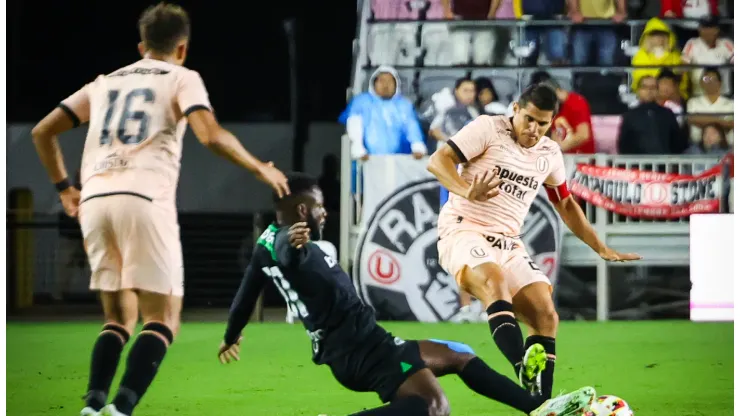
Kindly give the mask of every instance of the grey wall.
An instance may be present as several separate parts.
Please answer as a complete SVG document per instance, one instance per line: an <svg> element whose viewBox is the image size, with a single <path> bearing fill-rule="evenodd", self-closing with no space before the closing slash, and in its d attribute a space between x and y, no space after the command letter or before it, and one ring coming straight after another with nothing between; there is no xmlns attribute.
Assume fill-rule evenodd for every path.
<svg viewBox="0 0 740 416"><path fill-rule="evenodd" d="M271 206L271 195L268 187L258 182L251 174L214 155L200 144L189 129L184 138L181 176L178 191L178 210L189 212L240 212L269 210ZM57 196L36 154L30 136L31 125L8 125L6 146L7 156L7 191L16 188L30 188L34 196L34 207L36 212L49 212L59 209ZM249 150L262 160L271 160L284 171L292 170L293 147L291 126L287 123L263 123L259 124L224 124L226 128L233 132ZM343 127L335 123L311 123L309 131L309 141L305 146L304 163L305 171L318 176L321 171L321 161L325 154L330 153L339 157ZM82 127L63 134L60 138L66 165L71 175L79 166L86 132L86 128Z"/></svg>

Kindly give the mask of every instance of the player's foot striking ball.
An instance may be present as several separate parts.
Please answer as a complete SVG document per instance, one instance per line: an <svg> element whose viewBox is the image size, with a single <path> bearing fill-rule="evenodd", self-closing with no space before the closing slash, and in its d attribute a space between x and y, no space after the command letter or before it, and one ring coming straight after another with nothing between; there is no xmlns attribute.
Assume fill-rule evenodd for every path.
<svg viewBox="0 0 740 416"><path fill-rule="evenodd" d="M300 318L308 333L315 363L328 365L335 377L345 388L360 392L375 391L386 405L360 412L355 415L449 415L450 405L436 377L456 373L471 390L529 414L542 406L545 399L538 395L534 396L486 365L467 345L440 340L420 341L403 340L390 334L376 323L373 310L361 302L349 277L332 258L313 242L319 240L327 214L323 206L323 196L314 178L301 174L290 174L288 179L291 195L281 199L275 199L278 223L270 226L260 237L230 312L227 328L218 356L222 364L239 358L241 332L247 323L265 283L272 280L283 295L288 306ZM572 402L567 406L555 403L546 409L561 409L561 412L539 413L535 415L571 415Z"/></svg>
<svg viewBox="0 0 740 416"><path fill-rule="evenodd" d="M428 169L451 194L441 210L438 223L439 241L439 264L456 279L461 288L486 304L492 338L504 355L511 363L524 386L533 393L541 391L545 397L551 397L555 358L555 340L559 320L552 300L550 281L530 257L520 237L523 222L540 188L544 185L548 195L562 219L572 232L607 261L624 261L640 259L639 255L618 253L601 242L577 202L569 195L561 147L570 148L573 138L558 143L543 135L550 129L559 99L555 91L547 85L540 84L527 87L514 107L514 117L481 115L464 127L430 157ZM517 318L529 327L531 335L524 344L521 331L515 318L514 310Z"/></svg>
<svg viewBox="0 0 740 416"><path fill-rule="evenodd" d="M182 66L186 58L190 33L188 14L178 6L161 3L147 9L139 19L141 60L107 75L101 75L62 102L32 130L33 140L40 158L57 189L66 214L79 218L92 273L90 288L100 292L106 322L93 347L88 386L82 415L96 415L108 401L109 391L124 347L133 332L140 314L144 324L142 332L135 338L127 359L125 372L113 404L104 411L116 415L130 416L152 382L179 328L183 289L183 265L175 198L180 166L183 134L188 123L202 143L218 154L253 172L280 195L288 193L285 176L270 163L260 162L245 150L236 138L220 126L214 117L205 87L199 74ZM89 121L81 168L82 191L70 186L56 137L65 131Z"/></svg>

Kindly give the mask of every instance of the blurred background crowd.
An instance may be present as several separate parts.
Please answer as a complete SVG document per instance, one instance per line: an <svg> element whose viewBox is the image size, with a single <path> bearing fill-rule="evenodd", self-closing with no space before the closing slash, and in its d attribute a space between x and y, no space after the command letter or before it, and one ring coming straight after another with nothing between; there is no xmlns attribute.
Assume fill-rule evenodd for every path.
<svg viewBox="0 0 740 416"><path fill-rule="evenodd" d="M367 38L368 61L364 71L367 93L354 99L340 120L346 121L354 159L367 158L368 154L429 153L479 114L508 114L520 88L545 81L556 90L562 104L551 134L556 137L571 128L574 139L563 143L563 152L576 154L615 153L639 155L725 153L733 144L733 72L734 52L732 28L733 5L731 1L706 0L372 0L372 22Z"/></svg>

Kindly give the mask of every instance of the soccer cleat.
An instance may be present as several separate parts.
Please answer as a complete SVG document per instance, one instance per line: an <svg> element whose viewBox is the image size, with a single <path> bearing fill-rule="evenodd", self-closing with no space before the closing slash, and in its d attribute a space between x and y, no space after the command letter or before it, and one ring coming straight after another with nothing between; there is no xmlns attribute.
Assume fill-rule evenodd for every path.
<svg viewBox="0 0 740 416"><path fill-rule="evenodd" d="M529 347L526 351L519 369L519 379L522 386L533 395L541 394L541 373L546 369L547 355L544 348L541 344L537 343Z"/></svg>
<svg viewBox="0 0 740 416"><path fill-rule="evenodd" d="M124 414L120 412L119 412L114 404L109 404L101 410L100 415L101 416L128 416Z"/></svg>
<svg viewBox="0 0 740 416"><path fill-rule="evenodd" d="M83 408L80 413L80 416L100 416L100 413L92 408L88 406L88 407Z"/></svg>
<svg viewBox="0 0 740 416"><path fill-rule="evenodd" d="M529 416L583 416L590 408L591 404L595 398L595 389L592 387L585 387L568 394L562 395L544 402L541 406L530 413Z"/></svg>

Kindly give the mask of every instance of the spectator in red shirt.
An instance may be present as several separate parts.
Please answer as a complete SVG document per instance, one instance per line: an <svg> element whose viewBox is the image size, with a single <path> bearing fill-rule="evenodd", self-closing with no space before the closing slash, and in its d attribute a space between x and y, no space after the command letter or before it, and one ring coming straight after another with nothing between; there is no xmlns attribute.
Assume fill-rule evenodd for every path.
<svg viewBox="0 0 740 416"><path fill-rule="evenodd" d="M559 112L555 118L556 122L554 124L555 138L559 143L563 152L570 154L595 154L595 146L591 118L591 111L590 106L585 98L580 94L570 91L564 89L544 71L540 78L540 83L544 83L554 89L561 104ZM557 134L558 127L567 131L568 134Z"/></svg>
<svg viewBox="0 0 740 416"><path fill-rule="evenodd" d="M719 16L718 0L697 0L689 2L685 0L662 0L661 16L668 18L689 18L698 19L708 15Z"/></svg>

